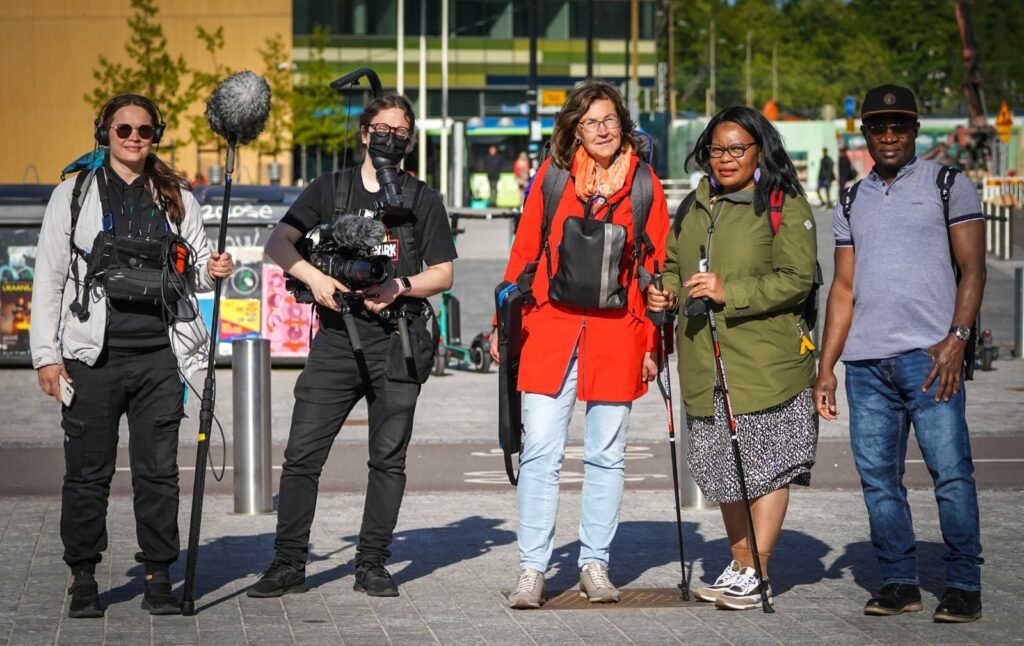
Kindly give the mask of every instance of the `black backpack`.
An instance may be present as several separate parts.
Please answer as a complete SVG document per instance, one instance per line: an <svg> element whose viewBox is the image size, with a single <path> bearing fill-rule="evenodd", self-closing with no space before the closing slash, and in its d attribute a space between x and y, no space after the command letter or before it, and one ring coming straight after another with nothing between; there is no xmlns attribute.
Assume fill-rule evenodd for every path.
<svg viewBox="0 0 1024 646"><path fill-rule="evenodd" d="M805 301L802 315L808 327L808 332L814 329L818 316L818 295L819 289L823 283L823 275L820 265L816 260L814 279L810 293ZM768 223L773 236L776 236L781 225L782 212L786 194L784 190L777 190L772 192L769 198L769 212ZM672 225L673 238L678 238L683 220L688 212L692 207L696 199L696 189L685 197L677 209Z"/></svg>
<svg viewBox="0 0 1024 646"><path fill-rule="evenodd" d="M950 195L956 176L960 173L959 169L949 166L943 166L938 173L936 180L936 185L939 191L943 206L943 214L950 257L957 286L961 278L961 272L956 260L953 249L950 231L949 204ZM973 380L978 337L979 321L977 317L971 327L971 331L964 354L964 366L965 380ZM840 199L843 214L849 224L852 211L852 205L862 179L858 181L843 190Z"/></svg>

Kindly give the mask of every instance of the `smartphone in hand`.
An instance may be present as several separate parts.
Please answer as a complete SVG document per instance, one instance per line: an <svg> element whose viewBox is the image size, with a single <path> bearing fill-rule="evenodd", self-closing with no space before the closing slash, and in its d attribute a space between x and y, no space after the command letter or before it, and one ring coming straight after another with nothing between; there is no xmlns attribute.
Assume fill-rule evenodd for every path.
<svg viewBox="0 0 1024 646"><path fill-rule="evenodd" d="M58 378L61 400L65 407L70 407L73 401L75 393L74 389L64 376L62 373Z"/></svg>

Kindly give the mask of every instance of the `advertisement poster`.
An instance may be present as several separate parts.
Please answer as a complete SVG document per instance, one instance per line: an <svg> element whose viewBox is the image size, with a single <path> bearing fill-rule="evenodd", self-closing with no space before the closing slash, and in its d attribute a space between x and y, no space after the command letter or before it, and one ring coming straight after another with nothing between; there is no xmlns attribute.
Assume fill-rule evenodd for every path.
<svg viewBox="0 0 1024 646"><path fill-rule="evenodd" d="M271 341L271 357L304 357L308 354L313 314L311 305L296 303L293 295L285 289L285 280L283 272L278 266L266 262L262 268L263 296L263 337ZM311 333L317 332L315 324Z"/></svg>
<svg viewBox="0 0 1024 646"><path fill-rule="evenodd" d="M28 280L0 281L0 351L5 355L30 355L29 333L31 318L32 282Z"/></svg>
<svg viewBox="0 0 1024 646"><path fill-rule="evenodd" d="M219 356L227 356L231 354L231 344L235 339L250 338L256 338L260 337L261 313L261 301L256 299L245 299L223 298L221 302L218 351Z"/></svg>

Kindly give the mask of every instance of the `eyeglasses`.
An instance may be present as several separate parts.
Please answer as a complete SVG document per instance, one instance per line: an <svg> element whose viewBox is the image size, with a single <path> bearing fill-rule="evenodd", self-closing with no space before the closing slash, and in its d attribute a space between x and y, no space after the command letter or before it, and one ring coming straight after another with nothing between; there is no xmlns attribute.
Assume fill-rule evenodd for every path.
<svg viewBox="0 0 1024 646"><path fill-rule="evenodd" d="M406 139L411 135L411 130L408 128L400 126L391 126L385 123L377 123L368 125L368 130L382 135L386 135L392 132L398 139Z"/></svg>
<svg viewBox="0 0 1024 646"><path fill-rule="evenodd" d="M120 124L111 128L120 139L125 140L131 137L133 131L137 131L140 139L147 140L151 140L154 134L154 127L147 124L141 125L136 128L129 124Z"/></svg>
<svg viewBox="0 0 1024 646"><path fill-rule="evenodd" d="M864 128L869 135L875 139L881 139L890 130L898 139L903 139L910 135L914 127L913 123L905 121L890 123L876 123L864 124Z"/></svg>
<svg viewBox="0 0 1024 646"><path fill-rule="evenodd" d="M617 130L621 126L619 117L616 115L611 115L602 120L590 119L580 121L578 125L584 132L596 132L602 124L608 130Z"/></svg>
<svg viewBox="0 0 1024 646"><path fill-rule="evenodd" d="M748 149L756 145L756 141L745 144L733 144L725 147L717 145L710 145L706 146L706 150L711 158L721 158L727 151L733 159L739 159L743 157Z"/></svg>

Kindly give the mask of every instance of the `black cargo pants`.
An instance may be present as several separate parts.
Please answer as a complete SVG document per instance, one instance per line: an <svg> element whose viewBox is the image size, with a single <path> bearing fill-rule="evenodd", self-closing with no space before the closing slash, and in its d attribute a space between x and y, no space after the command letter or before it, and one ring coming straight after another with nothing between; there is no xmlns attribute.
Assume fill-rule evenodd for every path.
<svg viewBox="0 0 1024 646"><path fill-rule="evenodd" d="M278 518L275 548L278 558L297 564L306 563L308 556L310 531L316 507L319 479L333 442L355 404L365 396L368 405L369 443L368 477L362 522L356 556L357 562L385 562L391 553L390 548L406 484L405 462L420 384L390 381L386 376L392 341L387 335L370 338L363 336L365 367L360 366L343 331L321 327L311 346L306 365L295 386L295 404L280 484Z"/></svg>
<svg viewBox="0 0 1024 646"><path fill-rule="evenodd" d="M127 413L129 430L129 457L137 538L147 572L166 568L177 559L179 551L178 515L179 493L177 455L179 425L184 414L183 401L184 385L179 376L176 359L168 345L154 349L104 349L93 367L74 360L66 360L66 368L72 380L75 394L71 407L63 407L61 424L64 434L65 472L62 494L61 536L64 547L64 560L72 568L97 564L107 546L106 516L111 481L115 472L119 421Z"/></svg>

